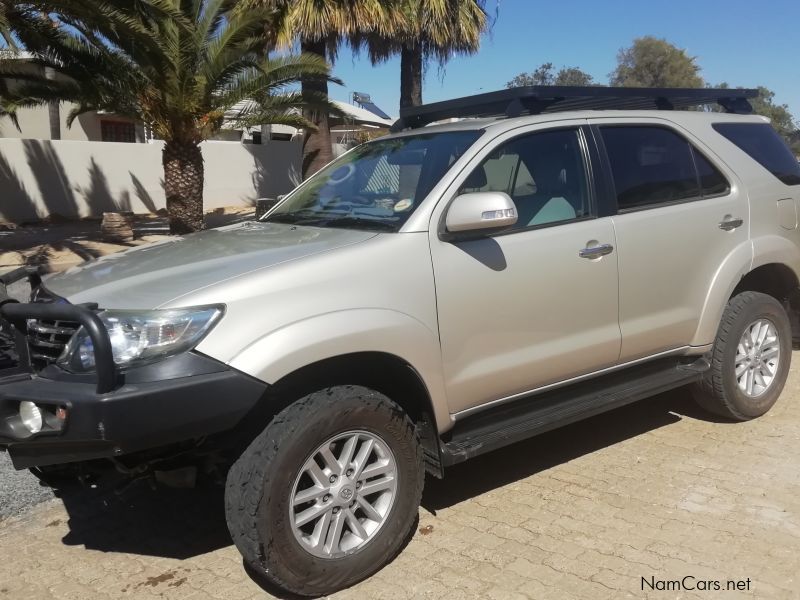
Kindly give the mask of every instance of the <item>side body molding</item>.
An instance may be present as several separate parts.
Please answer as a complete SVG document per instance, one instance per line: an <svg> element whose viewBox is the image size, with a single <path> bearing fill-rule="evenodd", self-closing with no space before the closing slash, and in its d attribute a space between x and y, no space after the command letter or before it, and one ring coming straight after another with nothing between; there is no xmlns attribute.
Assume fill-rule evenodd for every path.
<svg viewBox="0 0 800 600"><path fill-rule="evenodd" d="M436 424L440 433L452 428L442 375L441 355L438 335L415 318L397 311L375 308L360 308L322 314L287 325L267 334L245 348L229 361L231 366L268 383L273 383L296 370L320 360L357 352L383 352L401 358L417 371L426 386L432 402Z"/></svg>

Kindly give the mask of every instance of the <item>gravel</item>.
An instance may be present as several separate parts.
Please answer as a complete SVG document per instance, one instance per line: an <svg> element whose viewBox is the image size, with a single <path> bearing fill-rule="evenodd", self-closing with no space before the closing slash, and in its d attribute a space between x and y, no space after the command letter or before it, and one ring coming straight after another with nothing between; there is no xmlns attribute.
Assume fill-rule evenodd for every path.
<svg viewBox="0 0 800 600"><path fill-rule="evenodd" d="M0 451L0 520L19 514L36 505L54 497L52 490L39 484L38 480L27 470L15 471L7 453Z"/></svg>

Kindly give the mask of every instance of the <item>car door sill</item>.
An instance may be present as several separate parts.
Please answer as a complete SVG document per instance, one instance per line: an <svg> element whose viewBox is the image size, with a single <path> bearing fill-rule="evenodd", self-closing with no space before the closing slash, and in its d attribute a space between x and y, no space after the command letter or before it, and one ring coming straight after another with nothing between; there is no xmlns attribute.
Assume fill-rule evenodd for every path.
<svg viewBox="0 0 800 600"><path fill-rule="evenodd" d="M556 428L702 379L703 374L711 367L705 357L684 357L661 358L570 385L516 400L458 421L442 444L442 461L445 467Z"/></svg>
<svg viewBox="0 0 800 600"><path fill-rule="evenodd" d="M574 384L589 379L593 379L614 372L627 369L635 365L654 361L662 357L677 356L685 356L691 350L693 356L703 354L707 348L704 347L701 352L699 347L682 346L623 363L613 365L603 369L522 392L477 405L452 414L453 421L458 421L480 412L494 409L501 405L523 398L527 398L544 392Z"/></svg>

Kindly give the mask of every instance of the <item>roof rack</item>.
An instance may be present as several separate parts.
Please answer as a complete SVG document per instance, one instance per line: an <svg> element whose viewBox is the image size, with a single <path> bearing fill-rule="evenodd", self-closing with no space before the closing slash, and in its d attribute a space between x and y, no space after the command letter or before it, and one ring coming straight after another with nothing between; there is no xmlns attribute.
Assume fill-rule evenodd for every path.
<svg viewBox="0 0 800 600"><path fill-rule="evenodd" d="M400 109L400 117L390 129L394 132L409 128L418 128L433 122L449 118L484 117L508 117L574 110L599 110L606 109L645 110L649 109L672 110L707 104L718 104L730 113L749 114L753 111L748 99L758 96L758 91L753 89L703 88L647 88L588 86L525 86Z"/></svg>

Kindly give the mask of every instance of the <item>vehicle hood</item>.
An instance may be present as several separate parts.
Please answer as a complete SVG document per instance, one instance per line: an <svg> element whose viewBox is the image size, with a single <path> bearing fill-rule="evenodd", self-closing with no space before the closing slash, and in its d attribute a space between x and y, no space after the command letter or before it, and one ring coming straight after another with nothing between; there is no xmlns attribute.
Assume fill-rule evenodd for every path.
<svg viewBox="0 0 800 600"><path fill-rule="evenodd" d="M174 299L213 284L282 263L303 258L367 240L378 234L373 232L250 221L148 244L87 262L45 279L46 288L74 303L95 302L104 308L124 308L147 309L156 308Z"/></svg>

